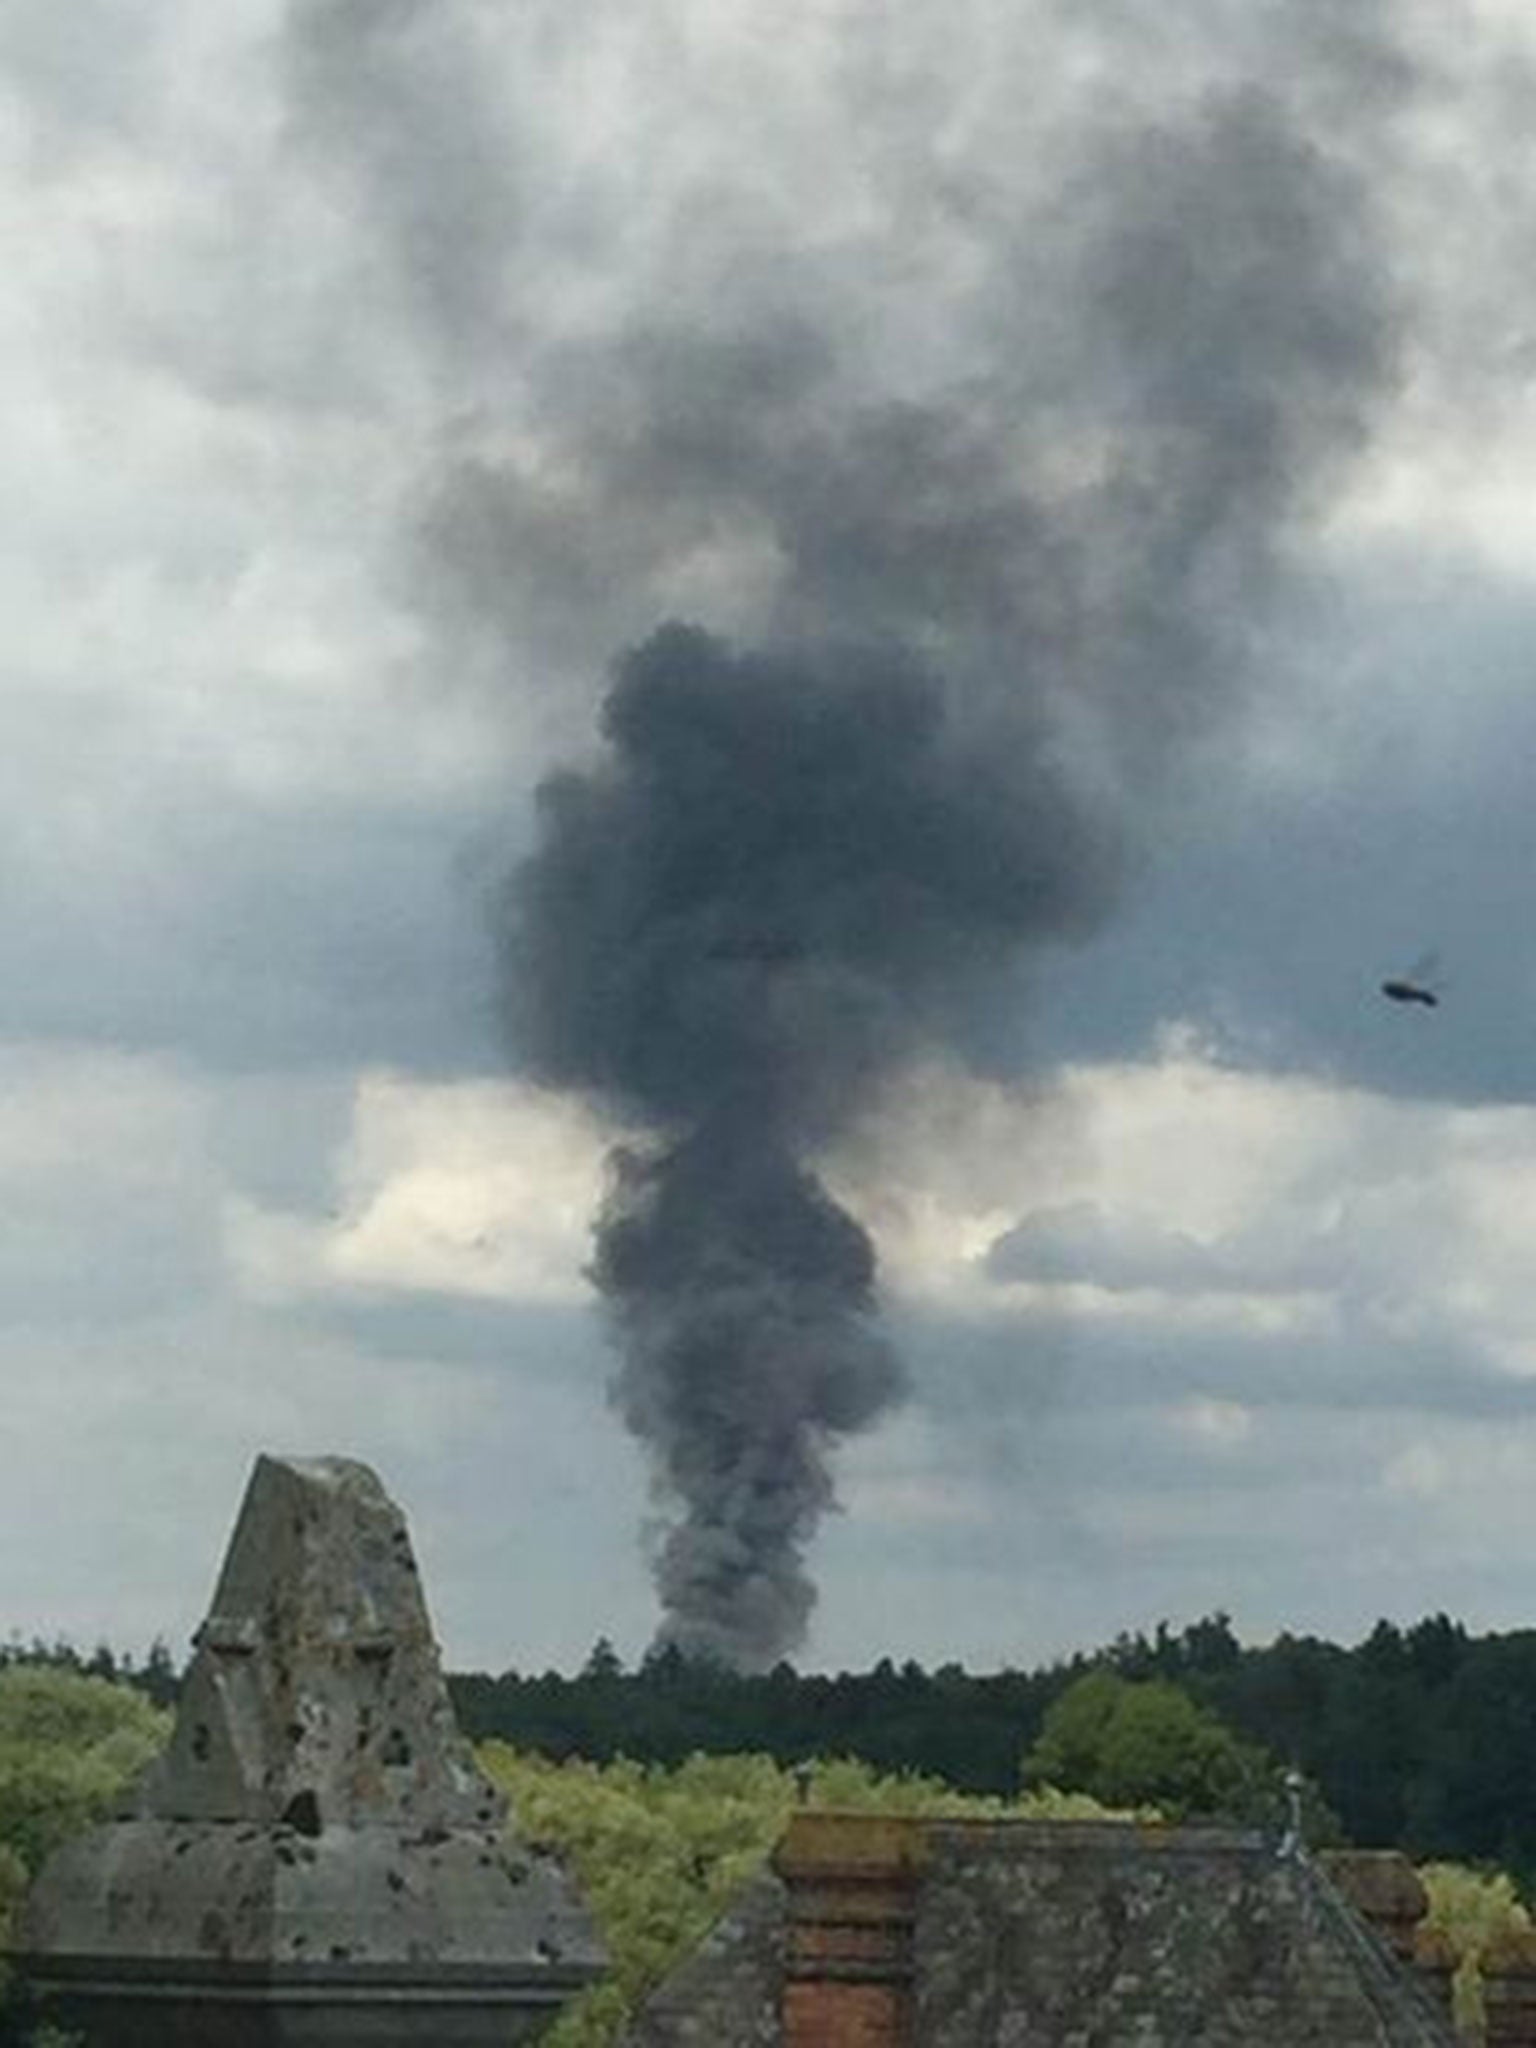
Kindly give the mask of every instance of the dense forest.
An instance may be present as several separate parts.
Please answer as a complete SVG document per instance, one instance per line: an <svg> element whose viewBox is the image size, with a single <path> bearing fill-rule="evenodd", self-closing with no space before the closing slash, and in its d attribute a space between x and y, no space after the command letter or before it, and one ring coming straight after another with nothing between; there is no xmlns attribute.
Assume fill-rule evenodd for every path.
<svg viewBox="0 0 1536 2048"><path fill-rule="evenodd" d="M1011 1800L962 1792L914 1773L883 1774L854 1759L819 1759L785 1767L764 1755L693 1756L676 1765L555 1760L493 1740L479 1745L479 1763L506 1790L521 1836L564 1857L597 1919L610 1959L605 1978L575 2001L547 2036L547 2048L612 2048L637 2004L697 1943L739 1886L761 1863L799 1803L934 1816L1080 1819L1106 1815L1102 1801L1040 1785ZM48 1651L44 1663L14 1658L0 1673L0 2048L79 2048L30 2009L24 1982L6 1968L7 1924L31 1875L58 1843L108 1814L169 1731L170 1715L146 1699L146 1673L86 1675L74 1654ZM1082 1671L1053 1701L1030 1755L1049 1771L1122 1772L1164 1793L1164 1807L1242 1804L1273 1774L1273 1760L1241 1741L1167 1677L1130 1679L1101 1664ZM1458 1989L1468 2042L1479 2040L1480 1966L1490 1950L1531 1923L1508 1876L1442 1863L1423 1868L1432 1924L1459 1962Z"/></svg>
<svg viewBox="0 0 1536 2048"><path fill-rule="evenodd" d="M1127 1681L1164 1680L1214 1715L1236 1735L1300 1770L1317 1788L1348 1839L1365 1846L1401 1846L1416 1856L1486 1860L1536 1878L1536 1630L1476 1636L1441 1614L1404 1629L1384 1620L1354 1648L1289 1633L1262 1647L1244 1647L1221 1613L1176 1630L1166 1624L1045 1669L972 1674L951 1663L933 1671L885 1660L863 1673L798 1674L787 1665L750 1678L660 1653L630 1672L602 1641L577 1675L461 1674L450 1681L460 1721L476 1741L493 1737L546 1756L676 1763L690 1754L761 1753L785 1764L813 1756L854 1756L885 1772L915 1771L977 1794L1015 1795L1054 1702L1089 1672L1106 1670Z"/></svg>
<svg viewBox="0 0 1536 2048"><path fill-rule="evenodd" d="M860 1673L798 1673L787 1665L750 1677L662 1651L631 1670L601 1641L576 1675L459 1674L449 1680L460 1723L474 1742L495 1739L537 1755L675 1765L691 1755L758 1754L790 1767L809 1758L853 1757L884 1773L916 1773L966 1792L1009 1798L1042 1776L1039 1748L1051 1709L1087 1675L1106 1672L1130 1683L1159 1680L1218 1719L1241 1742L1306 1775L1345 1837L1364 1846L1402 1846L1415 1856L1487 1861L1536 1879L1536 1630L1476 1636L1441 1614L1404 1629L1384 1621L1353 1648L1287 1632L1265 1646L1243 1646L1220 1613L1177 1630L1165 1624L1047 1668L972 1674L951 1663L933 1670L888 1660ZM139 1664L103 1649L83 1656L68 1645L0 1645L0 1664L49 1663L129 1684L161 1707L174 1700L177 1670L162 1645ZM1078 1760L1074 1788L1123 1799L1129 1788ZM1072 1766L1058 1741L1054 1762Z"/></svg>
<svg viewBox="0 0 1536 2048"><path fill-rule="evenodd" d="M1060 1816L1133 1811L1150 1818L1230 1818L1278 1829L1294 1817L1283 1778L1299 1764L1307 1839L1402 1844L1422 1864L1434 1921L1461 1962L1458 1985L1468 2039L1476 2039L1480 1960L1510 1930L1531 1925L1509 1870L1536 1873L1536 1746L1528 1732L1536 1695L1536 1632L1475 1638L1439 1615L1405 1631L1382 1623L1355 1649L1285 1636L1265 1648L1245 1649L1219 1614L1177 1632L1165 1626L1041 1671L980 1674L883 1662L865 1674L740 1676L663 1653L631 1671L601 1642L576 1677L462 1676L449 1681L483 1766L504 1785L523 1833L568 1857L599 1919L613 1967L557 2024L549 2048L610 2048L638 1999L692 1946L801 1801L912 1812ZM56 1842L105 1815L167 1733L180 1675L163 1645L141 1661L57 1643L0 1646L0 2048L67 2048L61 2037L29 2022L21 1987L4 1972L5 1924L29 1877Z"/></svg>

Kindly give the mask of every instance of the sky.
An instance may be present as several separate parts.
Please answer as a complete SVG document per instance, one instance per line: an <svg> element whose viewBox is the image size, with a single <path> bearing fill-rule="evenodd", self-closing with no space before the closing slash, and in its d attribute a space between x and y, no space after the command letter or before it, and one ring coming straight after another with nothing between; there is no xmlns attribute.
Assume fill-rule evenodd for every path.
<svg viewBox="0 0 1536 2048"><path fill-rule="evenodd" d="M824 1186L869 1231L906 1392L824 1443L838 1498L805 1539L816 1599L798 1662L1025 1664L1222 1608L1248 1641L1447 1611L1478 1629L1528 1626L1536 1523L1536 689L1535 193L1525 171L1536 41L1515 5L1183 0L1148 13L1113 0L745 3L443 0L11 0L0 20L0 447L0 958L0 1633L186 1647L258 1451L366 1458L409 1514L450 1667L575 1668L600 1636L639 1656L659 1619L650 1566L678 1512L611 1395L616 1355L587 1271L613 1143L634 1136L635 1099L532 1058L506 1021L508 892L548 823L536 791L565 766L603 785L603 697L626 654L678 619L732 647L900 646L934 673L977 775L1048 818L1064 906L903 999L877 1059L806 1139ZM1393 1006L1380 981L1426 975L1438 1007Z"/></svg>

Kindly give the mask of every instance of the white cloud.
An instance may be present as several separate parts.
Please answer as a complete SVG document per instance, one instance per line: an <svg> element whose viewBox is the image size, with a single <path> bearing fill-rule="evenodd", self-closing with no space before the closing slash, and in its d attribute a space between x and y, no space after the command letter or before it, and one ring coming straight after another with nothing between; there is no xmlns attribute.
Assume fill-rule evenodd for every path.
<svg viewBox="0 0 1536 2048"><path fill-rule="evenodd" d="M603 1183L603 1138L591 1118L575 1105L532 1088L490 1081L432 1084L376 1072L357 1083L350 1130L335 1165L335 1202L328 1217L277 1212L236 1197L226 1208L227 1242L244 1283L257 1298L280 1300L305 1294L370 1289L387 1293L420 1290L502 1301L577 1302L588 1294L582 1274L590 1225Z"/></svg>
<svg viewBox="0 0 1536 2048"><path fill-rule="evenodd" d="M550 1277L580 1242L577 1183L596 1158L558 1107L543 1117L497 1088L424 1091L374 1076L336 1122L337 1081L224 1078L91 1046L0 1046L0 1371L8 1390L0 1457L0 1628L138 1647L165 1632L179 1651L201 1613L250 1462L260 1450L345 1454L371 1460L413 1513L437 1621L457 1662L576 1661L603 1630L637 1643L649 1610L632 1534L644 1508L644 1482L629 1443L605 1410L601 1342L583 1314L559 1318L547 1305L580 1283ZM443 1317L389 1322L388 1305L409 1288L449 1288L494 1307L494 1337L464 1351ZM220 1221L276 1214L289 1231L272 1285L254 1286L248 1249ZM466 1228L502 1228L511 1213L513 1252L483 1281L483 1250L458 1243ZM305 1205L264 1211L257 1197L281 1187L308 1191ZM384 1302L383 1324L344 1313L362 1293ZM517 1163L509 1176L494 1160L502 1143ZM328 1289L344 1312L325 1316Z"/></svg>
<svg viewBox="0 0 1536 2048"><path fill-rule="evenodd" d="M1449 1329L1499 1362L1517 1363L1520 1335L1536 1320L1536 1281L1524 1252L1536 1217L1536 1113L1517 1105L1472 1110L1384 1097L1314 1079L1232 1067L1178 1034L1148 1061L1069 1068L1048 1100L932 1070L893 1096L886 1125L843 1163L844 1184L856 1205L866 1189L896 1292L976 1313L999 1313L1001 1295L1020 1306L1059 1307L1080 1316L1272 1329L1372 1325L1401 1332Z"/></svg>
<svg viewBox="0 0 1536 2048"><path fill-rule="evenodd" d="M1237 1070L1176 1039L1158 1059L1070 1070L1049 1099L937 1071L917 1077L859 1149L834 1162L834 1184L876 1230L889 1294L903 1313L968 1318L981 1327L1031 1319L1117 1330L1117 1345L1160 1345L1179 1332L1209 1345L1395 1343L1449 1346L1496 1374L1529 1372L1536 1286L1523 1251L1536 1213L1536 1113L1517 1107L1471 1111L1383 1098L1310 1080ZM426 1292L473 1301L589 1303L584 1267L611 1134L573 1102L512 1081L433 1083L380 1071L361 1076L329 1167L329 1207L288 1209L231 1190L224 1206L227 1251L243 1286L258 1300ZM948 1129L942 1149L930 1143L935 1118Z"/></svg>

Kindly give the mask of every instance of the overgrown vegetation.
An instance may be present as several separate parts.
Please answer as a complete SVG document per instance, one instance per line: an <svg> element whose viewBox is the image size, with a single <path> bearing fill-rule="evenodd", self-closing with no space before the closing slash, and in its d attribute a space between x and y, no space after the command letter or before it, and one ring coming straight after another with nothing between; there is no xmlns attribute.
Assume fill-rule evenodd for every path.
<svg viewBox="0 0 1536 2048"><path fill-rule="evenodd" d="M1525 1739L1536 1698L1536 1629L1476 1637L1442 1614L1403 1629L1385 1620L1353 1648L1287 1632L1257 1648L1240 1645L1226 1617L1218 1613L1178 1630L1164 1624L1049 1668L971 1674L955 1663L933 1669L883 1660L868 1672L799 1674L786 1664L764 1675L743 1676L662 1653L631 1670L601 1641L579 1674L463 1674L449 1682L466 1733L548 1755L675 1764L690 1755L760 1753L786 1764L805 1756L856 1755L884 1774L917 1773L975 1793L1012 1798L1021 1788L1021 1759L1039 1739L1052 1703L1085 1673L1106 1669L1127 1680L1166 1679L1238 1737L1296 1765L1316 1787L1348 1838L1364 1846L1401 1846L1418 1859L1497 1864L1536 1884L1536 1747ZM127 1683L161 1706L174 1697L177 1672L163 1644L137 1662L101 1648L84 1657L65 1644L0 1647L0 1667L45 1663Z"/></svg>
<svg viewBox="0 0 1536 2048"><path fill-rule="evenodd" d="M1055 1819L1103 1817L1107 1809L1092 1799L1045 1788L1014 1802L960 1793L941 1782L908 1774L886 1778L858 1760L819 1762L798 1773L763 1755L689 1758L674 1768L618 1760L604 1765L571 1760L561 1764L493 1742L480 1748L481 1761L508 1794L523 1836L566 1857L601 1928L612 1964L607 1979L574 2003L546 2038L550 2048L607 2048L646 1993L696 1944L743 1882L762 1865L799 1798L844 1809L957 1817L1012 1814Z"/></svg>
<svg viewBox="0 0 1536 2048"><path fill-rule="evenodd" d="M1458 2030L1468 2039L1481 2040L1483 2028L1482 1981L1485 1967L1509 1938L1529 1934L1532 1921L1511 1878L1504 1872L1475 1870L1457 1864L1435 1863L1419 1870L1429 1897L1427 1924L1444 1935L1457 1962L1454 1984Z"/></svg>
<svg viewBox="0 0 1536 2048"><path fill-rule="evenodd" d="M57 1664L12 1662L0 1670L0 2045L17 2040L21 2024L2 1960L9 1945L10 1919L30 1878L53 1847L108 1814L122 1794L164 1744L171 1719L139 1691ZM64 2048L65 2037L46 2027L27 2037L28 2048Z"/></svg>
<svg viewBox="0 0 1536 2048"><path fill-rule="evenodd" d="M1245 1742L1298 1767L1348 1839L1365 1846L1400 1846L1419 1859L1496 1864L1536 1883L1536 1747L1526 1737L1536 1699L1536 1630L1475 1638L1441 1614L1404 1629L1383 1621L1354 1649L1286 1632L1264 1647L1243 1647L1219 1613L1176 1631L1165 1624L1048 1669L971 1674L951 1663L934 1671L884 1660L867 1673L798 1674L786 1665L761 1676L742 1676L661 1654L629 1672L602 1642L578 1675L467 1674L449 1681L462 1724L475 1739L495 1738L548 1755L674 1763L693 1753L762 1753L786 1764L804 1756L853 1755L886 1773L914 1772L974 1793L1012 1798L1022 1785L1022 1760L1038 1741L1053 1703L1077 1681L1098 1670L1132 1681L1166 1680Z"/></svg>
<svg viewBox="0 0 1536 2048"><path fill-rule="evenodd" d="M17 1669L48 1669L107 1681L141 1693L154 1707L172 1707L179 1693L180 1677L166 1641L157 1638L145 1655L137 1658L130 1652L118 1652L105 1643L86 1654L66 1639L24 1641L16 1636L0 1644L0 1672Z"/></svg>
<svg viewBox="0 0 1536 2048"><path fill-rule="evenodd" d="M570 1858L613 1953L614 1974L562 2019L550 2048L604 2048L636 2001L700 1935L779 1835L805 1776L817 1803L938 1814L1089 1814L1113 1808L1281 1825L1281 1763L1298 1765L1308 1778L1306 1839L1402 1847L1424 1862L1432 1915L1460 1960L1457 1989L1468 2028L1476 2027L1481 1962L1531 1925L1518 1887L1536 1875L1536 1753L1527 1734L1536 1693L1536 1631L1475 1639L1441 1615L1404 1632L1384 1622L1355 1650L1285 1634L1263 1649L1243 1649L1219 1614L1176 1633L1165 1626L1048 1670L978 1675L883 1662L866 1674L741 1676L664 1654L631 1672L601 1643L579 1676L451 1680L461 1720L513 1800L522 1830ZM31 1871L55 1843L104 1815L165 1738L177 1674L162 1647L141 1664L60 1644L0 1647L0 1936ZM0 2017L0 2048L16 2042L16 2022Z"/></svg>

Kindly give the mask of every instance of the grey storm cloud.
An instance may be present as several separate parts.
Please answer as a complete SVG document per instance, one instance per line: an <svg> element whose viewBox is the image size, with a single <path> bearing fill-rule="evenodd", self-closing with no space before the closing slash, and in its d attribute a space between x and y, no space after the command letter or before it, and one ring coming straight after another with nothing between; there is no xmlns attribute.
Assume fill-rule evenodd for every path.
<svg viewBox="0 0 1536 2048"><path fill-rule="evenodd" d="M164 13L149 0L84 0L64 12L40 0L15 0L0 23L0 86L26 116L27 137L43 168L56 170L78 151L96 150L129 134L151 103L171 46Z"/></svg>
<svg viewBox="0 0 1536 2048"><path fill-rule="evenodd" d="M426 329L452 337L451 367L492 342L506 313L504 281L517 239L520 185L508 126L477 52L476 11L422 0L328 0L293 9L283 47L292 131L309 149L332 156L363 192L379 245L377 254L426 314Z"/></svg>
<svg viewBox="0 0 1536 2048"><path fill-rule="evenodd" d="M1536 1384L1491 1362L1483 1345L1444 1317L1426 1316L1407 1328L1391 1316L1347 1312L1300 1335L1293 1331L1247 1330L1236 1343L1230 1331L1180 1320L1085 1318L1051 1303L964 1319L952 1327L924 1314L908 1314L899 1331L911 1365L912 1398L933 1426L973 1460L981 1431L1000 1472L1036 1476L1051 1460L1038 1441L1045 1423L1095 1415L1174 1414L1196 1403L1215 1401L1249 1412L1263 1432L1270 1420L1327 1418L1324 1433L1345 1417L1398 1416L1447 1426L1459 1420L1514 1421L1536 1412ZM1118 1453L1133 1467L1142 1455L1134 1443L1122 1441Z"/></svg>
<svg viewBox="0 0 1536 2048"><path fill-rule="evenodd" d="M219 806L188 805L179 790L128 806L113 827L132 838L133 856L103 876L37 811L41 777L28 785L19 777L0 840L8 855L11 893L0 909L0 934L12 971L10 1027L18 1036L149 1050L169 1043L212 1071L284 1073L295 1086L307 1075L372 1062L427 1074L482 1070L498 1049L495 985L478 928L463 912L449 835L434 818L383 802L349 805L343 822L315 807L262 804L231 795ZM306 1144L317 1127L304 1120Z"/></svg>
<svg viewBox="0 0 1536 2048"><path fill-rule="evenodd" d="M1081 1060L1127 1057L1146 1045L1168 1018L1199 1018L1221 1040L1274 1070L1318 1073L1400 1097L1482 1103L1530 1101L1536 1078L1530 1050L1536 951L1525 907L1536 839L1526 771L1536 739L1530 682L1533 617L1528 593L1452 562L1433 573L1394 563L1390 577L1335 608L1325 630L1298 631L1309 676L1356 672L1365 713L1339 718L1311 698L1330 751L1323 771L1300 790L1240 776L1203 792L1158 840L1156 886L1137 893L1110 934L1061 959L1033 1009L1034 1039L1043 1052ZM1407 1016L1379 996L1379 983L1436 954L1444 1007Z"/></svg>
<svg viewBox="0 0 1536 2048"><path fill-rule="evenodd" d="M509 667L541 644L561 675L600 632L617 640L595 756L544 782L532 851L513 876L500 914L510 1038L523 1069L624 1119L591 1266L621 1350L614 1399L649 1451L671 1523L655 1560L667 1641L746 1665L766 1665L801 1642L814 1595L804 1553L833 1496L832 1451L901 1398L906 1376L882 1330L872 1243L817 1179L816 1160L917 1050L975 1055L985 1019L1043 952L1106 919L1164 779L1256 681L1255 636L1307 521L1366 438L1397 364L1399 308L1359 146L1406 88L1412 68L1359 31L1347 61L1372 72L1345 148L1316 119L1325 67L1306 25L1260 84L1248 48L1190 81L1086 86L1040 148L1021 117L944 153L917 146L927 94L896 91L867 25L845 47L846 162L866 162L877 227L848 241L810 236L784 194L746 202L739 161L676 186L674 224L646 238L604 318L510 351L500 390L485 378L486 183L454 236L416 265L413 238L453 217L484 128L471 90L462 131L439 133L439 82L472 48L466 13L309 0L290 15L306 123L372 194L378 226L412 269L427 350L458 355L481 427L424 496L419 537L444 610L506 639ZM506 298L537 286L538 193L506 199ZM432 21L443 26L423 99L401 52ZM995 36L1001 17L973 9L963 32Z"/></svg>
<svg viewBox="0 0 1536 2048"><path fill-rule="evenodd" d="M1080 1203L1035 1212L993 1241L982 1261L987 1276L999 1281L1094 1285L1115 1292L1143 1289L1216 1294L1309 1291L1337 1285L1346 1273L1345 1255L1335 1233L1316 1232L1293 1244L1277 1241L1273 1228L1258 1241L1252 1235L1209 1243L1145 1220L1110 1219L1093 1203Z"/></svg>

